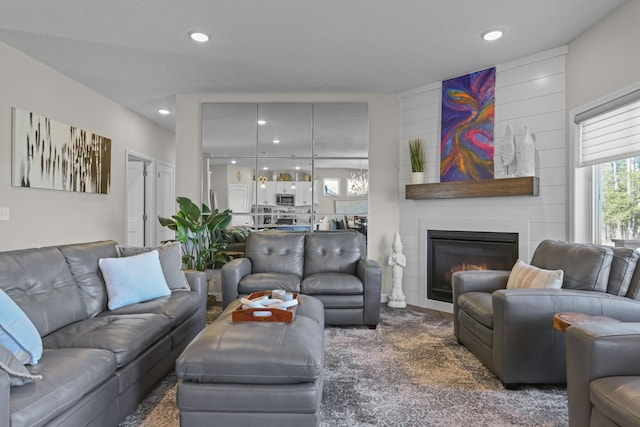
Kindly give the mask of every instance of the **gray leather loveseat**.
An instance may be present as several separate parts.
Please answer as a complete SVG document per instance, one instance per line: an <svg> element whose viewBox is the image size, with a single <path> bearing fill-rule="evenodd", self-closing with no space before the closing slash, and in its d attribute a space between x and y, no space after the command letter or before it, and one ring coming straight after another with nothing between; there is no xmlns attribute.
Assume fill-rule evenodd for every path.
<svg viewBox="0 0 640 427"><path fill-rule="evenodd" d="M374 329L379 321L381 286L381 266L375 261L367 258L363 234L353 231L331 232L252 232L247 239L245 258L234 259L222 267L222 295L224 308L239 297L258 291L280 289L314 296L324 304L325 323L331 325L366 325Z"/></svg>
<svg viewBox="0 0 640 427"><path fill-rule="evenodd" d="M640 323L605 323L573 326L567 329L567 383L569 414L569 423L570 427L631 426L640 426L640 365L638 359L640 352Z"/></svg>
<svg viewBox="0 0 640 427"><path fill-rule="evenodd" d="M166 296L112 310L107 309L108 297L98 259L118 257L114 240L12 251L0 253L0 287L31 321L42 338L43 353L40 360L33 366L25 365L32 375L42 375L41 380L21 385L10 386L10 376L0 368L0 426L23 427L46 426L116 426L168 372L174 368L176 358L197 333L204 328L206 320L206 280L203 272L190 272L186 274L190 290L175 291Z"/></svg>
<svg viewBox="0 0 640 427"><path fill-rule="evenodd" d="M565 312L579 312L594 315L611 317L623 321L640 321L640 270L637 266L639 253L627 248L619 248L545 240L536 248L530 265L549 270L563 269L564 275L562 289L505 289L511 271L467 271L454 273L452 281L454 318L454 333L460 343L466 347L493 372L497 375L507 388L520 384L543 384L566 383L565 334L553 328L554 313Z"/></svg>

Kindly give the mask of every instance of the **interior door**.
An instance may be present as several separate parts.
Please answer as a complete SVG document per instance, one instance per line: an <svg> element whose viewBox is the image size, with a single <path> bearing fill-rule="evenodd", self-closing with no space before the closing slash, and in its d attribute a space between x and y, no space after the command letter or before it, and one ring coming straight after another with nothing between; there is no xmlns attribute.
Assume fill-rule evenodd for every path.
<svg viewBox="0 0 640 427"><path fill-rule="evenodd" d="M238 226L251 225L251 215L242 215L250 212L249 201L249 186L244 184L229 184L229 209L233 212L231 224L233 226Z"/></svg>
<svg viewBox="0 0 640 427"><path fill-rule="evenodd" d="M126 177L127 183L127 240L126 244L129 246L144 246L145 242L145 169L143 161L129 160L127 163L127 173Z"/></svg>
<svg viewBox="0 0 640 427"><path fill-rule="evenodd" d="M175 170L173 166L168 164L158 163L157 168L157 206L156 208L158 216L169 218L176 213L175 178ZM158 233L157 234L158 244L163 241L175 239L175 232L165 227L157 226Z"/></svg>

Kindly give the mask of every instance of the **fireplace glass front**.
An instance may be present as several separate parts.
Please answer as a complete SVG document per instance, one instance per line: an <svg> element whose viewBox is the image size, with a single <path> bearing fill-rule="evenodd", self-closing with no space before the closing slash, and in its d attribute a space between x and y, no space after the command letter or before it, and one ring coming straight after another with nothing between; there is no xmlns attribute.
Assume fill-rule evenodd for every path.
<svg viewBox="0 0 640 427"><path fill-rule="evenodd" d="M465 270L511 270L518 257L518 233L429 230L427 230L427 295L429 299L452 303L452 289L451 280L453 272Z"/></svg>

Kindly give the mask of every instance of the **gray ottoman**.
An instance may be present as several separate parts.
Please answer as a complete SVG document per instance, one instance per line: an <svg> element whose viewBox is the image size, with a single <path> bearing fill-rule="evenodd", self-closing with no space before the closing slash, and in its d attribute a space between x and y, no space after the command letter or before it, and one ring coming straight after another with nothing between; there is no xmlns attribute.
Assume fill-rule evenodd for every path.
<svg viewBox="0 0 640 427"><path fill-rule="evenodd" d="M319 410L322 393L323 373L324 312L322 303L316 298L299 294L299 304L293 323L271 322L251 322L231 323L231 312L241 305L239 300L231 303L219 318L205 328L186 348L176 361L176 372L179 380L177 399L180 415L181 426L259 426L263 427L302 426L317 426L319 422Z"/></svg>

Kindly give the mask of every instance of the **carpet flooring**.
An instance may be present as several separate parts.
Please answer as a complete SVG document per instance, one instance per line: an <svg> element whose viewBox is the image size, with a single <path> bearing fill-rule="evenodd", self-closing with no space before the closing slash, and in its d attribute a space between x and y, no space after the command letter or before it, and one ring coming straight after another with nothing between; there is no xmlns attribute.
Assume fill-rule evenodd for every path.
<svg viewBox="0 0 640 427"><path fill-rule="evenodd" d="M568 426L566 388L554 386L534 386L513 390L505 390L498 379L467 350L458 344L453 334L453 322L450 315L413 309L392 309L382 305L380 324L376 330L360 327L326 327L325 332L324 390L321 408L321 427L386 426ZM177 378L170 373L119 427L162 427L179 426L179 415L176 403ZM219 314L219 307L213 306L208 314L211 321Z"/></svg>

